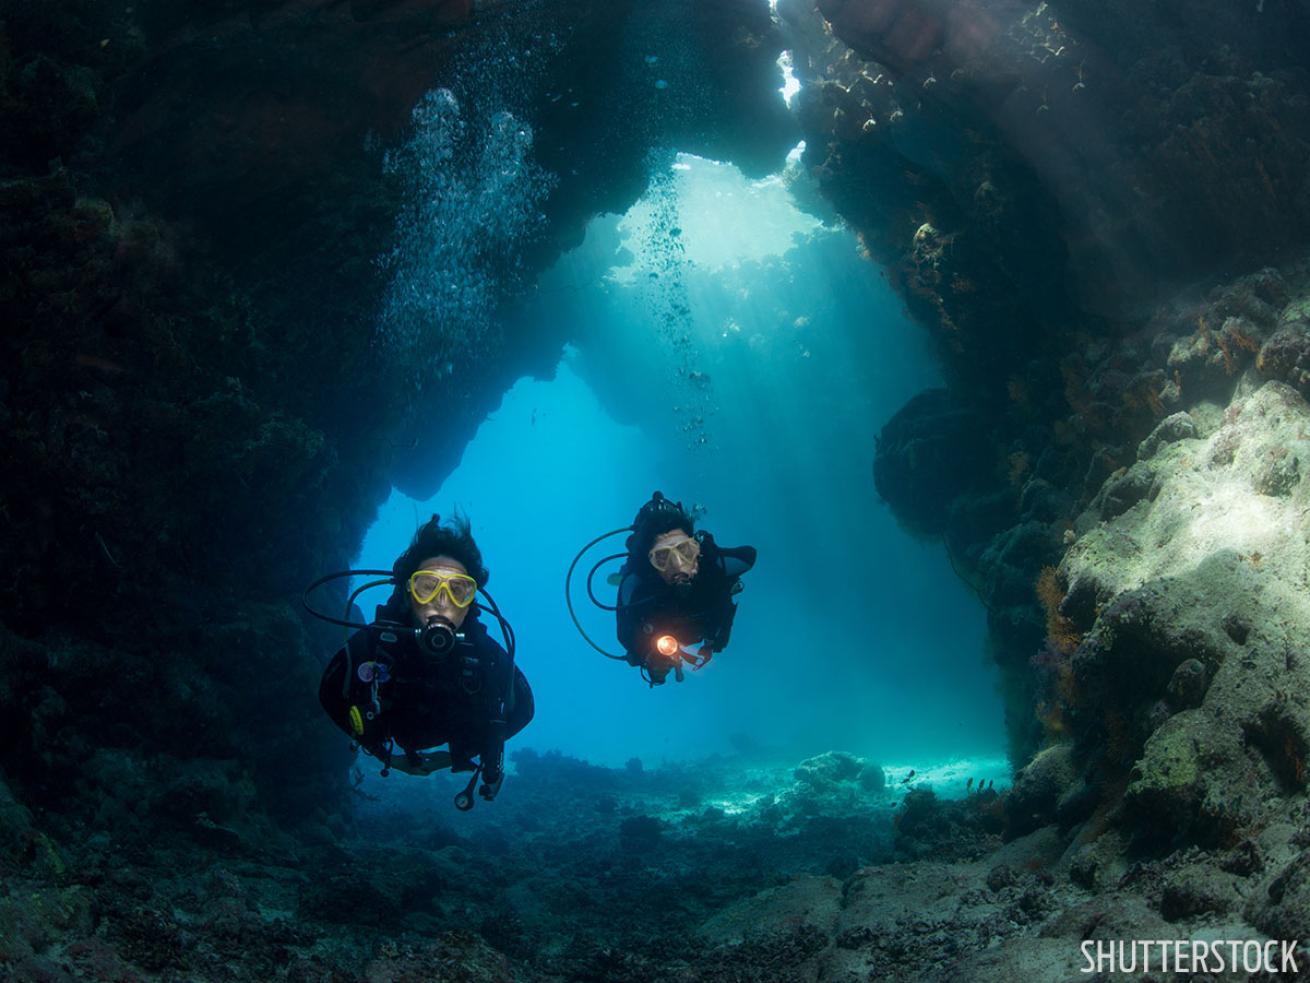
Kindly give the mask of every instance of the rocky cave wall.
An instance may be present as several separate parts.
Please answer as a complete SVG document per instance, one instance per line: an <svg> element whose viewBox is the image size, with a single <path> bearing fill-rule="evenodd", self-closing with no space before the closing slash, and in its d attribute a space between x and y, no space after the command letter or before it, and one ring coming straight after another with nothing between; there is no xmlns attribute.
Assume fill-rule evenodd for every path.
<svg viewBox="0 0 1310 983"><path fill-rule="evenodd" d="M937 341L950 386L912 399L883 430L875 454L874 481L909 529L944 539L958 571L987 604L993 651L1005 677L1012 755L1019 764L1041 749L1007 801L1011 836L1051 822L1083 827L1089 841L1108 826L1124 831L1115 848L1153 849L1191 843L1226 849L1271 822L1285 796L1305 788L1304 707L1297 696L1305 618L1295 598L1305 585L1301 460L1305 450L1306 239L1310 186L1301 163L1310 147L1306 11L1295 4L1187 5L901 3L890 0L780 2L797 61L808 164ZM1079 868L1091 878L1103 855Z"/></svg>

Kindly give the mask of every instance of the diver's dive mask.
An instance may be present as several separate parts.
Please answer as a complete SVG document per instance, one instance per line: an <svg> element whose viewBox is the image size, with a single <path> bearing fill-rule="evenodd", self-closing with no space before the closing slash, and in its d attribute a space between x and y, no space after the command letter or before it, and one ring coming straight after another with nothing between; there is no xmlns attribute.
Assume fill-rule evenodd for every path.
<svg viewBox="0 0 1310 983"><path fill-rule="evenodd" d="M447 573L437 570L417 570L409 577L409 591L414 600L421 605L427 605L436 599L440 593L444 592L451 603L459 609L468 608L475 598L478 587L474 578L463 573Z"/></svg>
<svg viewBox="0 0 1310 983"><path fill-rule="evenodd" d="M671 568L676 564L683 568L689 568L694 565L699 557L701 549L698 540L689 537L671 545L659 546L651 549L648 555L652 565L657 571L664 572Z"/></svg>

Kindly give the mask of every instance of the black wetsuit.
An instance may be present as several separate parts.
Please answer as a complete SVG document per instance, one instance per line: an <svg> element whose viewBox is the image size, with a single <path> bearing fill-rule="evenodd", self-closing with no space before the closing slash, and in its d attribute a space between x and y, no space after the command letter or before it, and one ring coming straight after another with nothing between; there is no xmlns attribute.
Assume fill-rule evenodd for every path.
<svg viewBox="0 0 1310 983"><path fill-rule="evenodd" d="M685 647L704 641L715 653L727 647L737 606L732 599L738 588L738 579L754 565L757 555L754 547L719 548L709 533L701 532L696 536L701 546L697 575L684 587L667 584L651 566L647 557L629 557L621 571L617 616L617 635L631 665L646 666L654 681L661 681L674 664L655 649L655 640L662 635L671 634Z"/></svg>
<svg viewBox="0 0 1310 983"><path fill-rule="evenodd" d="M378 608L376 623L400 622L396 632L384 632L374 628L357 631L349 640L350 683L343 694L347 649L339 650L326 668L320 686L320 701L332 720L367 751L386 762L393 753L411 753L449 743L453 771L473 770L472 756L478 755L482 765L500 767L504 742L525 727L535 713L532 694L524 674L514 666L511 699L509 657L471 610L461 628L462 639L447 656L433 656L422 649L415 636L407 608L397 612L385 605ZM361 665L371 662L385 664L389 681L369 684L358 678ZM356 707L363 732L357 731L350 708Z"/></svg>

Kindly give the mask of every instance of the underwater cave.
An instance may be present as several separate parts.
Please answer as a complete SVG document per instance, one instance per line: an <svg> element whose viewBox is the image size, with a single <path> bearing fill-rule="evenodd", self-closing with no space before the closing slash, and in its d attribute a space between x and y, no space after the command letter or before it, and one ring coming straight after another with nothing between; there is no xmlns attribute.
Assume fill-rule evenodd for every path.
<svg viewBox="0 0 1310 983"><path fill-rule="evenodd" d="M1310 771L1310 481L1310 70L1310 11L1298 0L386 0L103 4L7 0L0 18L4 374L0 374L0 552L10 584L0 601L0 977L17 980L209 980L679 983L1310 978Z"/></svg>

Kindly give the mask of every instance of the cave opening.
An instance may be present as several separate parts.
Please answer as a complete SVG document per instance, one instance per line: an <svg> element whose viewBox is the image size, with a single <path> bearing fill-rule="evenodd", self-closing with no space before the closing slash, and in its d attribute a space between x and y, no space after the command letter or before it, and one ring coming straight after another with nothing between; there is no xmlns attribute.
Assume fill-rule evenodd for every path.
<svg viewBox="0 0 1310 983"><path fill-rule="evenodd" d="M663 154L645 195L625 213L596 216L579 246L561 257L506 314L505 332L520 338L567 328L568 341L546 371L518 378L478 426L455 467L430 495L394 488L359 550L356 567L388 567L422 520L460 508L468 514L492 575L489 586L519 635L519 665L532 681L539 713L514 747L560 752L601 765L680 763L750 749L793 764L826 751L845 751L880 762L892 773L938 774L962 794L966 774L1008 781L1001 699L986 652L984 608L953 572L940 543L911 538L877 497L869 467L881 425L914 393L942 382L928 344L852 231L824 206L800 161L802 144L776 174L752 180L734 166L686 153ZM704 512L698 522L723 545L756 545L762 559L745 581L730 647L687 682L651 691L631 667L603 659L578 637L564 604L563 577L573 555L592 537L627 524L655 488ZM585 630L614 649L614 616L593 608L576 580L573 594ZM596 577L597 594L611 603L613 563ZM426 416L440 425L440 398ZM588 565L619 546L590 553Z"/></svg>

